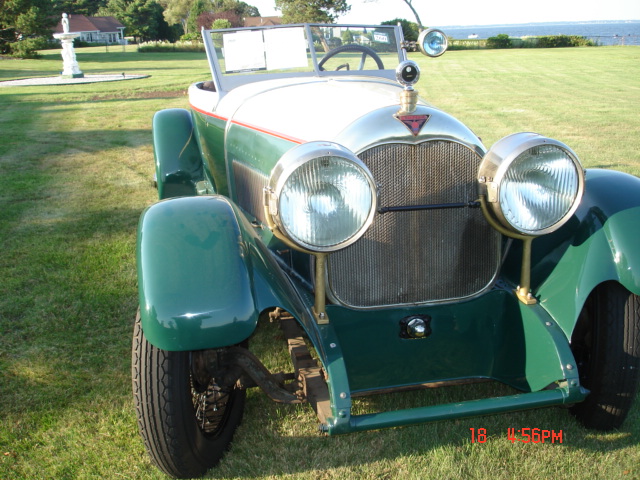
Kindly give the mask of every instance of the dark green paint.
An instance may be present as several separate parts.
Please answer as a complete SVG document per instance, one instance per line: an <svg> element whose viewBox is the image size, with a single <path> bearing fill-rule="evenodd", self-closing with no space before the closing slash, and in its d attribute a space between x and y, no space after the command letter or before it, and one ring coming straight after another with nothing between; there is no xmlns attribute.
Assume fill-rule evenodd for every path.
<svg viewBox="0 0 640 480"><path fill-rule="evenodd" d="M331 324L320 327L322 345L319 351L327 366L332 402L332 416L326 427L328 433L335 434L411 424L569 403L581 401L587 392L580 387L577 368L566 336L540 305L527 306L518 301L511 291L497 289L482 297L463 304L417 309L393 309L367 312L350 310L334 306L327 308ZM372 414L351 415L351 395L377 389L390 389L428 382L459 379L464 378L490 378L516 387L527 393L516 395ZM411 340L401 338L399 324L404 315L417 313L431 315L433 333L427 339ZM550 385L558 388L545 390Z"/></svg>
<svg viewBox="0 0 640 480"><path fill-rule="evenodd" d="M226 149L228 161L238 160L268 175L283 154L297 144L293 142L237 124L232 124L228 130L226 140Z"/></svg>
<svg viewBox="0 0 640 480"><path fill-rule="evenodd" d="M138 274L142 323L145 335L152 344L167 350L191 350L220 347L240 342L250 336L257 322L257 314L252 293L252 284L245 259L247 253L243 244L233 210L225 198L213 197L185 197L155 204L144 212L140 221L138 239Z"/></svg>
<svg viewBox="0 0 640 480"><path fill-rule="evenodd" d="M312 324L307 307L310 301L305 294L294 288L290 279L282 272L273 256L240 210L223 196L214 195L171 199L154 204L142 213L138 229L137 252L140 308L145 335L151 343L165 350L193 350L226 346L241 342L253 333L259 313L268 308L279 306L288 310L299 318L306 318L306 325ZM317 341L317 332L311 331L309 336Z"/></svg>
<svg viewBox="0 0 640 480"><path fill-rule="evenodd" d="M532 244L532 285L534 293L544 307L555 318L566 335L570 336L580 311L588 295L599 284L609 280L617 281L634 294L640 294L640 257L638 248L640 236L640 179L624 173L608 170L593 169L587 171L585 195L574 217L556 233L535 239ZM517 243L510 255L511 261L502 272L516 279L520 252Z"/></svg>
<svg viewBox="0 0 640 480"><path fill-rule="evenodd" d="M492 378L524 391L539 390L556 380L564 378L560 357L565 355L567 364L572 361L566 337L554 338L549 327L543 327L546 320L555 324L540 307L523 308L511 291L497 289L468 302L428 307L358 311L328 305L327 310L343 350L351 391L358 392L464 378ZM400 336L400 321L408 315L430 315L432 334L422 339L405 339Z"/></svg>
<svg viewBox="0 0 640 480"><path fill-rule="evenodd" d="M560 388L556 389L501 397L491 398L439 405L353 416L349 420L348 424L339 421L329 426L328 434L337 434L350 433L375 429L412 425L448 419L453 419L531 409L578 402L584 399L586 393L578 388Z"/></svg>
<svg viewBox="0 0 640 480"><path fill-rule="evenodd" d="M158 193L160 199L196 194L196 183L204 179L203 164L194 132L191 114L186 109L166 109L158 112L154 115L152 124Z"/></svg>
<svg viewBox="0 0 640 480"><path fill-rule="evenodd" d="M196 132L196 137L204 162L205 173L217 193L228 196L229 192L227 181L224 147L224 140L225 130L227 123L225 120L210 116L195 111L191 111Z"/></svg>

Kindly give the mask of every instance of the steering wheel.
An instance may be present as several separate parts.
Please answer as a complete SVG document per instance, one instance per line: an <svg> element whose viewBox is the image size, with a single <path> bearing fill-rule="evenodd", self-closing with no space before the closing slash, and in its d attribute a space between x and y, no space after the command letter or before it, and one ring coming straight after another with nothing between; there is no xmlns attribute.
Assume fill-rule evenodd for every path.
<svg viewBox="0 0 640 480"><path fill-rule="evenodd" d="M369 56L373 59L380 70L384 70L383 62L374 50L365 46L354 44L348 44L333 49L326 53L322 59L318 64L319 71L324 71L323 65L331 58L336 55L343 52L361 52L362 56L360 61L359 70L363 70L366 57ZM350 70L349 64L347 63L339 66L336 70L341 70L344 66L348 70Z"/></svg>

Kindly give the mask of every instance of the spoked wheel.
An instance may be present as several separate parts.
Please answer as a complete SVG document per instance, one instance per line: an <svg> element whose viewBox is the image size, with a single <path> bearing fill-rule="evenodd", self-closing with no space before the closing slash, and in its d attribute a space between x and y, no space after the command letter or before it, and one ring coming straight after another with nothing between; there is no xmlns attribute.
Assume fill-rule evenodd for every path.
<svg viewBox="0 0 640 480"><path fill-rule="evenodd" d="M367 56L370 56L376 64L377 68L383 71L384 67L383 62L374 50L365 46L354 44L347 44L349 45L344 45L331 50L325 54L321 61L317 64L320 71L324 71L324 64L331 58L338 54L345 52L361 52L362 54L358 70L363 70L365 61ZM350 70L349 64L345 64L338 67L337 70L344 68Z"/></svg>
<svg viewBox="0 0 640 480"><path fill-rule="evenodd" d="M603 430L610 430L621 426L633 404L640 377L640 298L633 294L617 283L609 282L598 286L587 300L572 336L572 350L578 365L581 384L591 392L584 401L572 407L571 411L585 427Z"/></svg>
<svg viewBox="0 0 640 480"><path fill-rule="evenodd" d="M165 473L176 478L184 478L200 476L218 463L229 446L234 433L242 418L245 400L245 391L235 387L235 382L226 377L220 383L208 372L221 367L215 365L216 351L190 352L172 352L159 349L148 343L142 331L138 314L134 329L132 357L132 375L134 398L139 427L147 450L153 462Z"/></svg>

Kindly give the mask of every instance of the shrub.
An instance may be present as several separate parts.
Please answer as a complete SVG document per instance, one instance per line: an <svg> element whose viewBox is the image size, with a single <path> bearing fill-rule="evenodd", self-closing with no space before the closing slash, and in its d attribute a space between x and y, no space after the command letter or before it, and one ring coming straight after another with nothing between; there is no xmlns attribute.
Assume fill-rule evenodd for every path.
<svg viewBox="0 0 640 480"><path fill-rule="evenodd" d="M581 36L556 35L552 36L544 36L538 37L538 48L556 48L567 47L588 46L592 46L595 44L590 40Z"/></svg>
<svg viewBox="0 0 640 480"><path fill-rule="evenodd" d="M201 40L201 36L199 32L197 33L187 33L181 36L179 40L179 42L191 42L195 41L197 42Z"/></svg>
<svg viewBox="0 0 640 480"><path fill-rule="evenodd" d="M488 38L486 44L486 48L499 49L512 48L512 42L510 38L507 34L498 34L497 36Z"/></svg>
<svg viewBox="0 0 640 480"><path fill-rule="evenodd" d="M479 49L486 48L487 39L455 39L449 38L449 43L448 50L460 50Z"/></svg>
<svg viewBox="0 0 640 480"><path fill-rule="evenodd" d="M553 36L510 38L507 34L503 34L487 39L455 39L449 38L449 50L461 50L491 48L544 48L567 47L590 46L595 46L598 44L587 38L580 36L555 35Z"/></svg>
<svg viewBox="0 0 640 480"><path fill-rule="evenodd" d="M146 42L139 44L137 51L144 53L175 52L205 52L204 44L200 42L182 42L172 43L161 41L155 42Z"/></svg>
<svg viewBox="0 0 640 480"><path fill-rule="evenodd" d="M221 29L232 28L233 25L232 25L231 21L225 18L220 18L215 20L212 24L211 28L214 29Z"/></svg>
<svg viewBox="0 0 640 480"><path fill-rule="evenodd" d="M39 39L33 38L27 38L22 40L15 42L9 44L10 48L11 56L20 58L29 59L35 59L40 57L37 51L43 43Z"/></svg>

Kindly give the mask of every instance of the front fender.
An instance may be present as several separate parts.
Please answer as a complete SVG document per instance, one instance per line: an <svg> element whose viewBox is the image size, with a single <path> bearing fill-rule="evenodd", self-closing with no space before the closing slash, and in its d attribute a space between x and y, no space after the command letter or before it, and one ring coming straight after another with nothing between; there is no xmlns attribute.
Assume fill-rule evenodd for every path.
<svg viewBox="0 0 640 480"><path fill-rule="evenodd" d="M137 246L137 261L141 318L144 334L150 343L163 350L194 350L220 347L239 343L249 337L255 329L258 314L253 297L250 261L236 214L229 202L222 196L181 197L162 201L144 211L139 222Z"/></svg>
<svg viewBox="0 0 640 480"><path fill-rule="evenodd" d="M640 252L638 248L640 236L640 179L621 172L594 169L588 171L584 198L576 214L567 225L554 234L533 240L532 279L536 295L545 309L556 319L569 338L587 297L598 284L611 280L616 281L635 294L640 294Z"/></svg>
<svg viewBox="0 0 640 480"><path fill-rule="evenodd" d="M163 109L154 115L152 124L154 155L156 167L156 176L159 198L163 199L180 196L196 196L196 183L204 179L204 172L202 159L195 135L191 114L186 109Z"/></svg>

